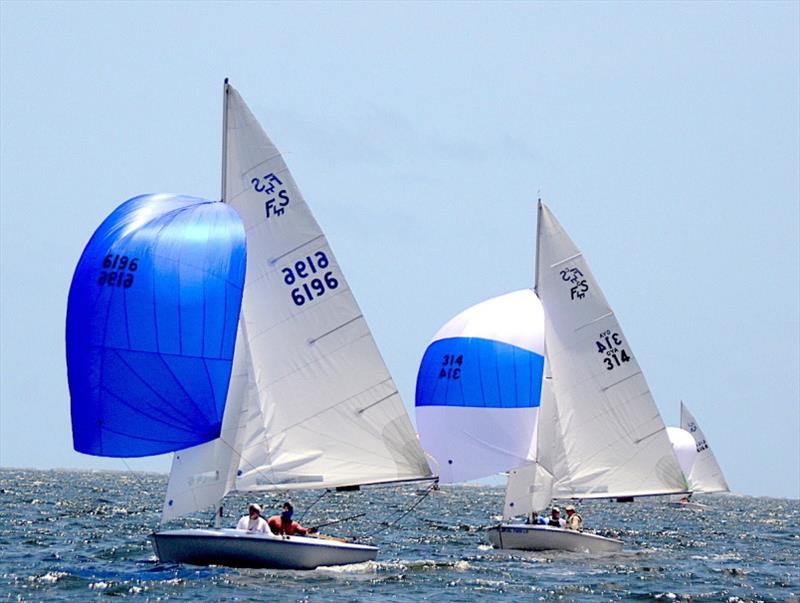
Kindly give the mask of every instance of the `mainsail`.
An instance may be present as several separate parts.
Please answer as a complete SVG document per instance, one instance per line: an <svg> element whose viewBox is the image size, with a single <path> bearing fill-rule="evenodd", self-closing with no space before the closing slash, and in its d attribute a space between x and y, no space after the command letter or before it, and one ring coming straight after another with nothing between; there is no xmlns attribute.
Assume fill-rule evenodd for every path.
<svg viewBox="0 0 800 603"><path fill-rule="evenodd" d="M696 446L697 458L688 477L692 492L728 492L729 488L721 469L702 431L693 416L681 401L681 427L692 435Z"/></svg>
<svg viewBox="0 0 800 603"><path fill-rule="evenodd" d="M416 393L416 413L421 442L426 451L434 457L437 471L443 483L461 482L494 474L525 463L534 458L536 425L540 402L544 354L544 318L541 304L532 289L525 289L487 300L464 311L445 324L434 337L423 357L418 374Z"/></svg>
<svg viewBox="0 0 800 603"><path fill-rule="evenodd" d="M520 497L520 492L532 495L539 487L529 481L532 475L543 478L552 497L591 498L637 496L685 492L683 475L671 448L663 422L631 348L614 314L581 253L545 205L540 203L538 215L536 290L545 310L546 381L544 391L550 400L543 400L538 440L539 466L512 472L508 492L513 495L506 503L504 514L536 511L532 497Z"/></svg>
<svg viewBox="0 0 800 603"><path fill-rule="evenodd" d="M241 313L240 338L245 344L237 347L236 370L244 396L234 404L229 396L222 439L175 455L163 520L181 513L171 511L169 506L192 510L205 508L230 490L261 490L323 488L430 478L430 470L394 382L383 361L366 322L329 245L281 156L236 90L226 82L225 97L224 201L239 212L246 230L249 261Z"/></svg>

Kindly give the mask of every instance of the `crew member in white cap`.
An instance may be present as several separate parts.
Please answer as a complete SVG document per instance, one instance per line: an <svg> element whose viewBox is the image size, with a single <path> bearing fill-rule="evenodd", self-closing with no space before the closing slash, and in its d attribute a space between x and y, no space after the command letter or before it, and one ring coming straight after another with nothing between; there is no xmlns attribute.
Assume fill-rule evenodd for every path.
<svg viewBox="0 0 800 603"><path fill-rule="evenodd" d="M566 524L566 528L577 531L582 531L582 517L576 511L575 507L573 505L569 505L564 508L567 514Z"/></svg>
<svg viewBox="0 0 800 603"><path fill-rule="evenodd" d="M551 510L551 514L549 519L547 523L547 526L564 528L566 524L565 520L560 517L560 509L554 505Z"/></svg>
<svg viewBox="0 0 800 603"><path fill-rule="evenodd" d="M250 532L263 533L267 534L270 533L267 522L261 517L261 509L260 505L254 503L249 505L249 514L242 517L238 522L236 529Z"/></svg>

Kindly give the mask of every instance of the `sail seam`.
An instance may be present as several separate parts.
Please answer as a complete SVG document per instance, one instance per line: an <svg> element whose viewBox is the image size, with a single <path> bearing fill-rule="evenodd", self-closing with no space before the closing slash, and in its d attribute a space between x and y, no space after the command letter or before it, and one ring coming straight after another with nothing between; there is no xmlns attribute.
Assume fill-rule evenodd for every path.
<svg viewBox="0 0 800 603"><path fill-rule="evenodd" d="M128 363L119 351L115 349L115 352L119 359L142 384L164 402L164 404L176 412L178 417L183 417L186 413L182 414L180 410L176 408L163 396ZM187 398L195 408L198 413L202 415L201 409L197 405L182 385L166 363L157 353L156 355L175 380L179 388L183 391ZM197 425L189 420L186 425L193 427Z"/></svg>
<svg viewBox="0 0 800 603"><path fill-rule="evenodd" d="M147 417L154 421L161 423L175 429L189 433L194 435L195 431L190 423L183 426L178 422L176 422L174 417L164 413L158 409L151 409L162 414L166 418L160 418L139 408L133 406L116 394L104 386L100 389L116 399L122 404L137 413ZM133 439L138 439L138 436L128 435L114 430L103 424L100 428L113 433L119 433ZM169 441L167 440L152 440L155 441ZM140 439L152 439L143 437Z"/></svg>

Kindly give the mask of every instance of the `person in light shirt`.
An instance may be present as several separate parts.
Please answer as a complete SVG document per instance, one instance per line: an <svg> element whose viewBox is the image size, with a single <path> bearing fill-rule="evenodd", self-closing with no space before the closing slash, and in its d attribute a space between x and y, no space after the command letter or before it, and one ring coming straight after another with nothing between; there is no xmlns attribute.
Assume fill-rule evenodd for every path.
<svg viewBox="0 0 800 603"><path fill-rule="evenodd" d="M567 515L566 524L566 528L577 531L582 531L582 517L576 511L575 507L573 505L569 505L565 507Z"/></svg>
<svg viewBox="0 0 800 603"><path fill-rule="evenodd" d="M249 506L249 514L242 517L238 522L236 529L244 531L267 534L270 533L267 522L261 517L261 509L260 505L254 503Z"/></svg>

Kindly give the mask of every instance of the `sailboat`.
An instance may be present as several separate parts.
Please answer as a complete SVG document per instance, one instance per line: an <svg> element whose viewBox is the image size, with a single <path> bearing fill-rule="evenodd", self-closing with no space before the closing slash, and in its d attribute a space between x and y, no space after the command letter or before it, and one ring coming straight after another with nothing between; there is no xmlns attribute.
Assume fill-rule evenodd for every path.
<svg viewBox="0 0 800 603"><path fill-rule="evenodd" d="M194 512L215 508L215 528L160 530L151 535L155 551L162 562L298 569L375 560L376 546L303 536L277 536L221 528L223 497L230 492L264 492L344 488L434 479L394 383L338 262L280 154L239 94L226 80L224 90L222 203L196 199L186 208L172 207L184 197L151 195L137 201L139 213L130 218L127 202L104 222L83 254L73 279L68 308L67 349L75 447L79 451L108 456L137 456L174 452L161 519L162 524ZM97 286L97 269L124 256L129 271L135 254L134 282L127 286ZM97 337L85 340L86 328L96 329Z"/></svg>
<svg viewBox="0 0 800 603"><path fill-rule="evenodd" d="M534 550L560 549L574 551L602 552L622 550L622 541L593 534L554 527L509 522L512 518L544 510L553 498L617 498L686 492L683 475L671 448L664 425L635 356L584 257L546 206L539 202L535 289L528 295L539 299L543 308L544 358L540 399L527 401L539 411L531 423L533 431L526 462L504 467L510 470L501 525L488 529L488 539L495 548ZM422 445L430 452L437 444L425 435L418 388L417 411ZM472 440L472 435L461 432L451 437ZM419 375L428 371L425 357ZM501 428L495 427L499 441L504 437ZM505 321L499 313L488 321ZM521 322L518 329L529 328Z"/></svg>
<svg viewBox="0 0 800 603"><path fill-rule="evenodd" d="M675 452L681 462L682 469L687 480L687 488L692 493L707 493L728 492L729 488L722 471L713 453L707 440L694 417L682 401L680 411L681 427L672 427L668 428ZM708 505L691 501L685 497L679 501L671 502L673 506L703 510L709 508Z"/></svg>

